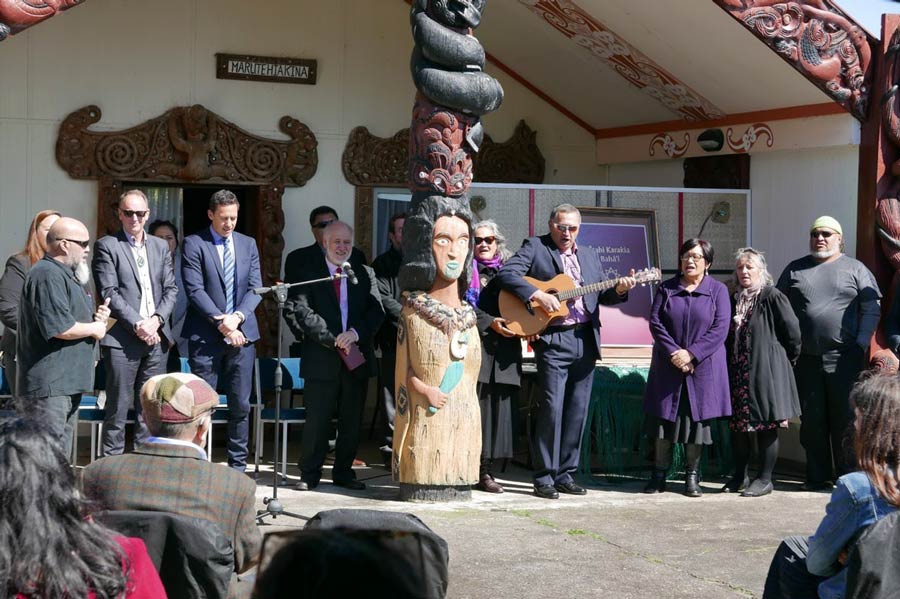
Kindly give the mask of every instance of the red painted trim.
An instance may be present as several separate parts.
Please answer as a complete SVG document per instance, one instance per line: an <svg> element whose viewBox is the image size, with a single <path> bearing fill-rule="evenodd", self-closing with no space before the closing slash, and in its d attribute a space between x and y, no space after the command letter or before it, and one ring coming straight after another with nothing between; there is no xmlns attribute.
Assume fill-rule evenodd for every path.
<svg viewBox="0 0 900 599"><path fill-rule="evenodd" d="M529 237L534 236L535 218L535 206L536 190L532 187L529 191Z"/></svg>
<svg viewBox="0 0 900 599"><path fill-rule="evenodd" d="M595 131L595 139L605 139L652 134L675 131L713 128L753 122L760 122L833 115L838 114L849 114L841 105L831 102L826 103L789 107L767 110L732 114L724 118L704 121L698 121L674 120L615 128L599 129Z"/></svg>
<svg viewBox="0 0 900 599"><path fill-rule="evenodd" d="M676 251L680 249L684 242L684 196L683 192L679 192L678 197L678 247Z"/></svg>

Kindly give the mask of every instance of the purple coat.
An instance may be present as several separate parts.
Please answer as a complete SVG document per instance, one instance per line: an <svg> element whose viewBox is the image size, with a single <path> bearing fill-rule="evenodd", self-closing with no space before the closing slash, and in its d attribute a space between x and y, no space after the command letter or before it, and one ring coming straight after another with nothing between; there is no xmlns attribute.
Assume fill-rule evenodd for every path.
<svg viewBox="0 0 900 599"><path fill-rule="evenodd" d="M657 289L650 317L650 330L654 340L654 345L643 410L649 415L671 421L676 419L682 384L687 383L691 417L695 422L731 415L731 406L725 343L729 330L731 311L729 294L725 285L707 275L693 292L687 293L677 276L662 283ZM695 358L693 375L686 375L670 363L670 355L679 349L687 349Z"/></svg>

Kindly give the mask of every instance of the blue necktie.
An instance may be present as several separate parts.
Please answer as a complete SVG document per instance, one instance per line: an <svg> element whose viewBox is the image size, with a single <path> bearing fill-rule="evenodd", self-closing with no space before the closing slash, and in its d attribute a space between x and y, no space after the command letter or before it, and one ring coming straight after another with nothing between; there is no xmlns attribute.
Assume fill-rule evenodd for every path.
<svg viewBox="0 0 900 599"><path fill-rule="evenodd" d="M226 298L226 307L225 314L231 314L234 310L234 268L235 266L233 253L231 249L231 237L224 239L223 250L223 271L225 284Z"/></svg>

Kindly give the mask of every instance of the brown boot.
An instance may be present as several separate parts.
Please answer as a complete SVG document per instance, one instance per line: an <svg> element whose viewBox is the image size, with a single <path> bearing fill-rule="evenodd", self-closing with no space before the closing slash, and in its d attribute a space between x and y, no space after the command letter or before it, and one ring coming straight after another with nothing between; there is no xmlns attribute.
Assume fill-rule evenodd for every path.
<svg viewBox="0 0 900 599"><path fill-rule="evenodd" d="M479 482L475 485L475 489L490 493L503 493L504 491L503 486L497 483L489 473L483 473L480 478Z"/></svg>

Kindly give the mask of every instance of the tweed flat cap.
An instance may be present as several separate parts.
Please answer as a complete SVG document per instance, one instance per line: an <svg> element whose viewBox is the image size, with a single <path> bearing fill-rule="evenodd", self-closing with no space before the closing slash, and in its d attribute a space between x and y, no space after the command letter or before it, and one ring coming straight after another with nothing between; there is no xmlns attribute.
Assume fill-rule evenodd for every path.
<svg viewBox="0 0 900 599"><path fill-rule="evenodd" d="M202 379L190 373L168 373L151 377L142 387L140 397L145 418L166 423L186 423L194 421L214 408L219 402L218 394Z"/></svg>

